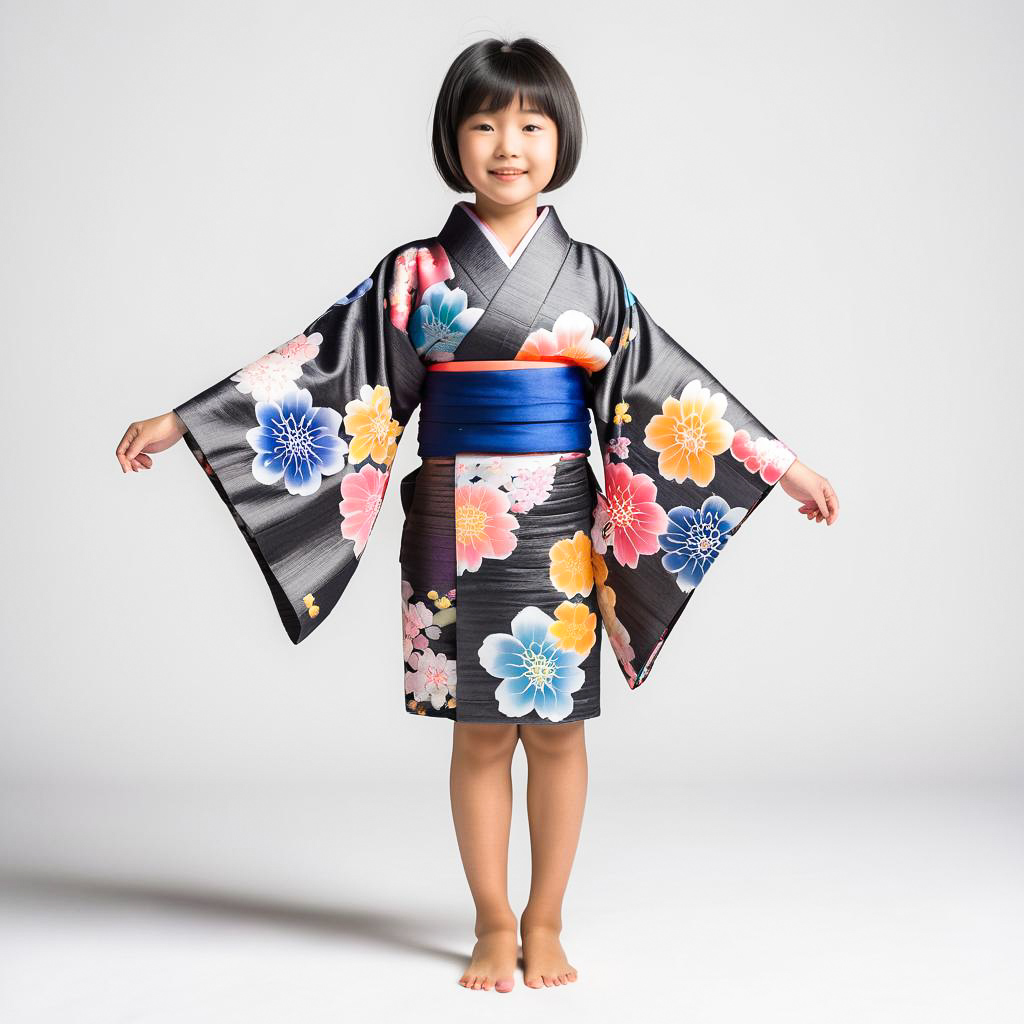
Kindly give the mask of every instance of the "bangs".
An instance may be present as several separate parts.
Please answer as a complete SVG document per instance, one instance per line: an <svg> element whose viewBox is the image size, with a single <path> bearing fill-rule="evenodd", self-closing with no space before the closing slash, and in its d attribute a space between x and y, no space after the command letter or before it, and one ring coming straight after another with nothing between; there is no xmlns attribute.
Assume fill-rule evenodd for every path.
<svg viewBox="0 0 1024 1024"><path fill-rule="evenodd" d="M557 123L559 119L557 102L551 84L546 82L523 80L509 75L492 73L491 69L485 68L484 72L466 84L465 90L459 94L457 107L454 111L456 129L468 118L479 113L494 114L506 108L515 102L517 94L520 98L520 109L537 110Z"/></svg>

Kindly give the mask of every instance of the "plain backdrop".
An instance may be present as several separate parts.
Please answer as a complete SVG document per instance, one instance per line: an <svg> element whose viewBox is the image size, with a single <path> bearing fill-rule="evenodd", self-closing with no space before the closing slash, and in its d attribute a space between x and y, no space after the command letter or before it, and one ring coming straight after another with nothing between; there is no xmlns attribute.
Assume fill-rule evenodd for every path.
<svg viewBox="0 0 1024 1024"><path fill-rule="evenodd" d="M709 834L719 837L748 884L755 865L780 902L755 953L717 916L746 964L788 948L778 929L793 901L838 899L842 880L814 873L848 856L879 909L898 892L885 840L905 836L901 877L934 911L946 881L927 872L950 838L970 843L982 808L988 839L956 862L978 880L1003 864L1002 888L964 897L979 973L932 999L929 1020L993 997L988 1021L1013 1016L999 957L1018 958L1022 768L1020 454L1023 12L1018 4L989 2L479 4L2 2L0 20L4 513L0 857L13 877L188 900L230 915L287 901L352 909L357 948L376 932L386 899L419 922L451 922L454 952L435 983L457 1003L453 982L472 941L472 914L450 821L447 781L451 723L406 714L400 643L397 488L391 489L357 573L329 621L299 647L289 643L254 558L183 443L156 456L153 470L123 476L113 451L130 421L160 414L295 334L403 241L437 233L456 200L432 168L430 109L447 66L465 45L489 35L537 37L565 63L581 97L588 135L580 167L569 185L548 195L570 235L608 251L653 316L840 494L837 525L809 524L779 487L700 587L643 687L630 692L606 648L601 716L586 725L592 788L566 919L611 930L624 1004L648 957L667 954L651 923L696 957L709 931L678 935L665 908L693 924L692 866ZM924 996L903 965L882 989L862 985L870 935L838 926L837 907L774 972L779 988L739 989L722 966L720 999L688 989L693 1019L842 1019L855 989L874 1019L906 1019ZM74 974L71 951L62 967L81 1020L235 1020L231 992L183 1006L137 972L134 1015L113 1016L108 1001L126 973ZM22 1020L61 1019L47 973L64 926L38 926L30 907L12 936ZM829 814L836 828L806 871L753 830L753 821L813 828ZM864 954L838 1002L799 1002L799 963L827 973ZM513 881L520 907L529 882L523 754L517 754ZM375 997L409 1009L435 982L400 983L404 965ZM964 921L941 913L923 930L953 956ZM270 1010L294 1011L298 981L272 993L239 966ZM923 824L913 816L942 796L964 815ZM397 477L417 465L414 421L397 453ZM595 998L593 957L565 1001ZM879 837L878 854L850 855L862 826ZM364 969L341 957L332 976L355 988ZM766 792L784 793L789 818L766 812ZM175 968L172 923L155 940ZM331 1019L329 999L291 1019ZM719 912L738 879L721 877Z"/></svg>

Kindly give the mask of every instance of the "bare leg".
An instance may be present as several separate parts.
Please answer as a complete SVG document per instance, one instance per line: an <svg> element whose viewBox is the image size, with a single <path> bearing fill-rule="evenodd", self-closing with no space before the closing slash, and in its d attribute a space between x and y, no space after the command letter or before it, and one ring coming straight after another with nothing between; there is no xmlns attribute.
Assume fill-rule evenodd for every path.
<svg viewBox="0 0 1024 1024"><path fill-rule="evenodd" d="M560 942L562 903L579 839L585 802L588 773L583 721L564 724L520 724L520 734L529 763L527 800L532 852L532 877L529 901L521 916L525 984L530 987L559 985L577 981L577 971L568 961Z"/></svg>
<svg viewBox="0 0 1024 1024"><path fill-rule="evenodd" d="M454 722L450 784L452 812L461 857L476 909L475 933L477 937L470 964L459 982L465 987L506 992L512 990L518 951L517 920L507 896L508 851L512 809L511 763L519 737L517 723L495 724Z"/></svg>

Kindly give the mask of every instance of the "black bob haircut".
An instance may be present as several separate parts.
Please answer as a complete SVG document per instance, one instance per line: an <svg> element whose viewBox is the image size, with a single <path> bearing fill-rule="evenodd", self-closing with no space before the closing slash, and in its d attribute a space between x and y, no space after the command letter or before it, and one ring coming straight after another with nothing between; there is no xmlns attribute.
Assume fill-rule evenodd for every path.
<svg viewBox="0 0 1024 1024"><path fill-rule="evenodd" d="M537 108L556 123L558 134L556 165L551 180L543 191L550 192L566 183L576 170L582 151L583 119L578 97L567 72L549 50L532 38L525 37L510 41L491 38L470 45L456 57L445 76L434 107L432 137L434 162L442 178L451 189L458 193L475 191L462 172L456 132L465 119L481 111L492 112L508 106L519 93L522 106Z"/></svg>

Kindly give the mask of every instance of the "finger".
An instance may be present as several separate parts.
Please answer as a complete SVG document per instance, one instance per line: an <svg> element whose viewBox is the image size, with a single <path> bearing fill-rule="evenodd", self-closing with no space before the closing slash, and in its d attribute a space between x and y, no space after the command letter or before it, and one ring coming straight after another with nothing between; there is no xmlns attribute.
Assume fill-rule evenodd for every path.
<svg viewBox="0 0 1024 1024"><path fill-rule="evenodd" d="M839 512L839 502L838 497L834 489L826 481L825 488L825 494L833 513L831 523L837 519Z"/></svg>
<svg viewBox="0 0 1024 1024"><path fill-rule="evenodd" d="M814 494L813 496L819 512L822 518L827 518L829 511L828 507L825 501L824 492L824 488L819 488Z"/></svg>
<svg viewBox="0 0 1024 1024"><path fill-rule="evenodd" d="M123 472L128 472L131 468L126 452L136 428L133 423L125 432L115 451L115 454L121 466Z"/></svg>
<svg viewBox="0 0 1024 1024"><path fill-rule="evenodd" d="M129 460L134 460L144 446L147 442L145 430L139 429L131 440L125 454Z"/></svg>
<svg viewBox="0 0 1024 1024"><path fill-rule="evenodd" d="M152 457L145 453L140 453L134 461L143 468L147 469L152 467L153 463Z"/></svg>

